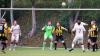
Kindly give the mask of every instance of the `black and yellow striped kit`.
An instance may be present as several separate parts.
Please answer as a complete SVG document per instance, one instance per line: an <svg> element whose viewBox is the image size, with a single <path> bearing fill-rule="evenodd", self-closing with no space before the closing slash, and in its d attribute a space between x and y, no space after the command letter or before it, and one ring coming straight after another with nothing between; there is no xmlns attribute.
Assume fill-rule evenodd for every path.
<svg viewBox="0 0 100 56"><path fill-rule="evenodd" d="M5 32L6 33L8 28L6 24L0 24L0 36L5 36Z"/></svg>
<svg viewBox="0 0 100 56"><path fill-rule="evenodd" d="M63 33L64 27L61 26L57 27L57 25L54 29L54 31L56 35L57 36L61 36Z"/></svg>
<svg viewBox="0 0 100 56"><path fill-rule="evenodd" d="M89 29L88 36L93 37L97 37L98 35L98 29L96 25L91 25L91 27Z"/></svg>

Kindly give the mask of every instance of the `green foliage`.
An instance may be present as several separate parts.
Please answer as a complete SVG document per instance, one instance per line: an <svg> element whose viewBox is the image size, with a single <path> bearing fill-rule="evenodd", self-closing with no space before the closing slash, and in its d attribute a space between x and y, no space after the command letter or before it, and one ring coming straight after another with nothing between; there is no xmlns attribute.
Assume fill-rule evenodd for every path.
<svg viewBox="0 0 100 56"><path fill-rule="evenodd" d="M69 21L70 13L67 12L69 11L61 11L59 14L59 16L57 16L59 20L63 26L68 27L69 25Z"/></svg>
<svg viewBox="0 0 100 56"><path fill-rule="evenodd" d="M66 2L66 4L65 8L67 8L69 5L70 7L71 8L79 8L81 4L81 8L100 8L100 4L99 6L100 0L76 0L73 2L69 4L68 4L67 0L35 0L35 7L44 8L62 8L61 2L62 4L62 2Z"/></svg>
<svg viewBox="0 0 100 56"><path fill-rule="evenodd" d="M62 2L59 0L35 0L35 7L44 8L58 8L62 7L61 4Z"/></svg>
<svg viewBox="0 0 100 56"><path fill-rule="evenodd" d="M6 8L10 7L10 0L0 0L0 8Z"/></svg>
<svg viewBox="0 0 100 56"><path fill-rule="evenodd" d="M32 0L15 0L14 3L14 7L18 7L19 9L19 7L24 8L31 8L32 6Z"/></svg>
<svg viewBox="0 0 100 56"><path fill-rule="evenodd" d="M100 0L82 0L82 8L100 8L100 4L99 6L100 3Z"/></svg>

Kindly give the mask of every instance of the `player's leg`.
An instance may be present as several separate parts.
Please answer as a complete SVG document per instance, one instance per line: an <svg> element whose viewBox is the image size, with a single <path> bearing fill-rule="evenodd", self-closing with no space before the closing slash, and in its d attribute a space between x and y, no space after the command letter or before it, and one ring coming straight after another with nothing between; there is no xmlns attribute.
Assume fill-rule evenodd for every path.
<svg viewBox="0 0 100 56"><path fill-rule="evenodd" d="M7 46L6 41L5 39L4 41L2 41L1 45L2 43L2 52L5 53L5 50Z"/></svg>
<svg viewBox="0 0 100 56"><path fill-rule="evenodd" d="M79 38L75 37L72 43L72 49L74 49L74 47L78 39Z"/></svg>
<svg viewBox="0 0 100 56"><path fill-rule="evenodd" d="M79 40L80 45L81 43L81 47L82 49L84 53L85 51L84 45L83 41L83 38L82 36Z"/></svg>
<svg viewBox="0 0 100 56"><path fill-rule="evenodd" d="M66 48L67 50L66 44L64 40L63 36L61 36L60 39L66 51Z"/></svg>
<svg viewBox="0 0 100 56"><path fill-rule="evenodd" d="M91 41L89 36L87 43L87 47L89 51L90 49Z"/></svg>
<svg viewBox="0 0 100 56"><path fill-rule="evenodd" d="M1 35L0 38L0 49L1 47L1 41L2 43L1 39Z"/></svg>
<svg viewBox="0 0 100 56"><path fill-rule="evenodd" d="M97 43L95 44L96 50L98 50L98 44Z"/></svg>
<svg viewBox="0 0 100 56"><path fill-rule="evenodd" d="M11 41L9 49L10 51L14 48L15 38L14 34L12 34L11 39Z"/></svg>
<svg viewBox="0 0 100 56"><path fill-rule="evenodd" d="M72 47L71 45L72 48L68 51L72 52L70 51L74 50L74 47L78 39L79 38L75 36L74 40L73 38Z"/></svg>
<svg viewBox="0 0 100 56"><path fill-rule="evenodd" d="M17 34L16 33L15 38L16 36L14 46L13 50L15 51L16 46L17 47L19 40L19 34Z"/></svg>
<svg viewBox="0 0 100 56"><path fill-rule="evenodd" d="M57 48L57 44L59 40L59 38L60 37L56 36L55 41L54 43L56 44L54 46L56 51Z"/></svg>
<svg viewBox="0 0 100 56"><path fill-rule="evenodd" d="M53 48L53 36L51 36L50 39L50 50L54 49Z"/></svg>
<svg viewBox="0 0 100 56"><path fill-rule="evenodd" d="M95 37L93 37L93 44L92 49L93 47L93 52L96 51L96 46L97 38Z"/></svg>
<svg viewBox="0 0 100 56"><path fill-rule="evenodd" d="M43 51L45 48L46 42L48 35L46 34L44 34L43 46L42 49Z"/></svg>
<svg viewBox="0 0 100 56"><path fill-rule="evenodd" d="M95 52L95 43L92 43L92 48L93 50L91 51Z"/></svg>
<svg viewBox="0 0 100 56"><path fill-rule="evenodd" d="M48 36L50 40L50 50L54 49L53 48L53 38L52 34Z"/></svg>
<svg viewBox="0 0 100 56"><path fill-rule="evenodd" d="M4 36L2 36L2 43L1 41L2 47L2 52L5 53L5 50L7 46L7 38Z"/></svg>
<svg viewBox="0 0 100 56"><path fill-rule="evenodd" d="M94 50L94 46L95 48L93 38L92 36L90 40L91 40L91 45L93 50Z"/></svg>
<svg viewBox="0 0 100 56"><path fill-rule="evenodd" d="M97 42L98 42L96 37L96 43L95 44L96 50L98 50L98 46Z"/></svg>
<svg viewBox="0 0 100 56"><path fill-rule="evenodd" d="M91 38L92 44L91 42L92 48L93 50L91 51L95 52L95 45L96 41L95 37L93 37Z"/></svg>

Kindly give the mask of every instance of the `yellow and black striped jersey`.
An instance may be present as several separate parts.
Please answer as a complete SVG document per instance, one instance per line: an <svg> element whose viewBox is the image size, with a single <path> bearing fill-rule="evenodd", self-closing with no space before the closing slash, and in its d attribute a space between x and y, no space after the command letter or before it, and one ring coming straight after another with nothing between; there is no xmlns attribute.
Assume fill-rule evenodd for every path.
<svg viewBox="0 0 100 56"><path fill-rule="evenodd" d="M0 32L0 36L6 36L9 32L10 34L10 27L7 26L7 23L3 24L0 24L0 28L1 28Z"/></svg>
<svg viewBox="0 0 100 56"><path fill-rule="evenodd" d="M61 26L57 27L55 27L53 31L54 32L56 36L61 36L63 33L63 31L65 28Z"/></svg>
<svg viewBox="0 0 100 56"><path fill-rule="evenodd" d="M91 27L90 27L88 32L88 36L93 37L97 37L98 35L98 29L96 25L91 25Z"/></svg>

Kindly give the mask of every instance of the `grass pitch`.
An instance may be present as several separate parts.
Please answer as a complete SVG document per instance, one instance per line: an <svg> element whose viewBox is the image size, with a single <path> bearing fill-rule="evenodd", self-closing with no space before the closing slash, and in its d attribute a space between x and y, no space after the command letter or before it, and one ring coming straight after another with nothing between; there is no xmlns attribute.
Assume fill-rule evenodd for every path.
<svg viewBox="0 0 100 56"><path fill-rule="evenodd" d="M56 50L50 50L47 48L44 50L43 50L40 48L17 48L16 51L11 51L7 50L6 53L7 54L2 54L4 53L0 52L0 56L100 56L100 51L93 52L89 51L87 51L83 53L82 50L77 48L71 52L67 51L70 49L64 50L64 48L60 48Z"/></svg>

